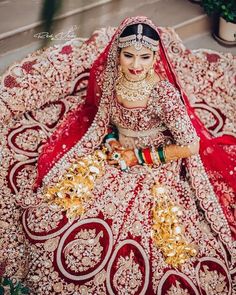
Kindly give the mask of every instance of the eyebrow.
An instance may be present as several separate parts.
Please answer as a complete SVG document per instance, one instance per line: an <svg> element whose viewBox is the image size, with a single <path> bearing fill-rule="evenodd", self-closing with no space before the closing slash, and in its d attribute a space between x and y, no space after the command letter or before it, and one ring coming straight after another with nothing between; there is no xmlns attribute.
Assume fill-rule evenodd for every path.
<svg viewBox="0 0 236 295"><path fill-rule="evenodd" d="M152 54L150 53L145 53L143 54L139 55L141 56L149 56ZM135 55L135 54L125 51L123 51L124 54Z"/></svg>

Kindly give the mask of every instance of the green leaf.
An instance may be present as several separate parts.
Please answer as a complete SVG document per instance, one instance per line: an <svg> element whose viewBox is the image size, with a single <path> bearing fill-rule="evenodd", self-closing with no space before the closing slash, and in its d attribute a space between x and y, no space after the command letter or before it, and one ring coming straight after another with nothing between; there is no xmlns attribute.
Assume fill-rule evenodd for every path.
<svg viewBox="0 0 236 295"><path fill-rule="evenodd" d="M4 289L1 285L0 288L0 295L4 295Z"/></svg>

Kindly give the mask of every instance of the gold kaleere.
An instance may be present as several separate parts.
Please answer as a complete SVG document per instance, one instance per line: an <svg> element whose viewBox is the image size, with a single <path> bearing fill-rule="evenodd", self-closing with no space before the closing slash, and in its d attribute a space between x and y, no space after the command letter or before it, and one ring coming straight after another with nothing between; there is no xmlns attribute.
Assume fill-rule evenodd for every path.
<svg viewBox="0 0 236 295"><path fill-rule="evenodd" d="M184 231L183 227L179 223L179 218L182 214L181 208L173 203L170 199L167 192L166 188L162 187L159 183L155 183L151 191L154 198L153 215L153 219L152 236L154 243L162 252L165 258L166 262L174 267L178 267L185 263L189 259L197 255L196 245L188 243L184 237Z"/></svg>
<svg viewBox="0 0 236 295"><path fill-rule="evenodd" d="M94 187L95 183L97 179L104 175L106 158L105 150L96 150L93 154L86 156L80 158L75 161L66 172L59 180L59 182L54 186L46 188L45 196L46 200L51 204L55 204L59 206L63 211L66 211L66 214L69 219L75 218L84 214L85 210L85 205L92 197L92 191Z"/></svg>

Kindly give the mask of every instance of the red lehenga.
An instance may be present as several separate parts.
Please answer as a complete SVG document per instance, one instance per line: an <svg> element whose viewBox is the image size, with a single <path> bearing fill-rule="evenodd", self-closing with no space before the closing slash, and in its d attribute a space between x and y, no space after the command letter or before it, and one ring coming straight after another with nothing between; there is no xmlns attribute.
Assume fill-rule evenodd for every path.
<svg viewBox="0 0 236 295"><path fill-rule="evenodd" d="M164 79L153 88L146 108L127 109L119 104L114 94L114 83L117 73L116 57L117 53L117 38L124 27L131 23L142 22L154 25L144 17L126 19L115 33L107 46L95 62L91 70L86 98L66 118L43 147L38 162L38 171L33 193L25 183L21 183L23 188L17 191L16 200L24 209L21 220L25 236L21 235L24 242L21 251L25 253L24 278L25 282L31 289L33 294L190 294L234 294L233 287L235 280L235 213L234 209L235 199L234 163L235 143L233 132L215 140L196 115L183 89L181 79L176 73L177 64L172 61L164 45L168 36L165 31L159 30L162 41L160 59L157 63L156 70ZM110 123L134 137L136 146L145 146L174 143L186 145L194 141L197 135L201 138L201 155L151 168L151 172L141 165L133 166L129 172L123 172L119 168L106 164L104 175L96 181L93 191L93 197L85 206L85 212L81 217L69 220L64 212L57 206L49 205L43 198L43 188L57 182L74 159L91 153L100 147L103 139L107 132ZM154 243L151 234L153 221L152 217L153 197L150 190L154 182L154 178L167 187L170 199L184 210L181 219L187 240L197 246L198 253L196 257L192 257L179 268L175 268L166 263L162 253ZM85 72L75 87L82 89ZM63 50L68 51L70 57L71 47L67 46ZM14 171L20 170L22 175L25 170L15 167ZM12 181L11 190L18 185ZM28 164L35 162L33 158L28 160ZM16 129L11 138L20 130ZM36 119L31 112L31 118Z"/></svg>

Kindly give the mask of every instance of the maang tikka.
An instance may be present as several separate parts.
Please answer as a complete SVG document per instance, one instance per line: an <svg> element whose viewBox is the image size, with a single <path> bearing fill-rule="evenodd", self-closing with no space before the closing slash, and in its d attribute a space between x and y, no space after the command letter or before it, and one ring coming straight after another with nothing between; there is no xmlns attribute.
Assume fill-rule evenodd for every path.
<svg viewBox="0 0 236 295"><path fill-rule="evenodd" d="M133 34L128 36L122 37L119 38L118 45L121 48L129 47L130 46L134 46L136 50L141 50L142 48L142 46L145 46L147 48L148 48L153 51L157 51L158 50L158 46L159 42L160 41L152 39L144 35L143 34L143 26L142 24L138 24L137 30L137 34Z"/></svg>

